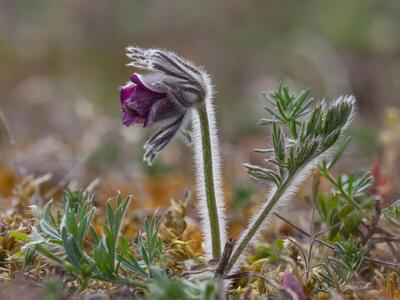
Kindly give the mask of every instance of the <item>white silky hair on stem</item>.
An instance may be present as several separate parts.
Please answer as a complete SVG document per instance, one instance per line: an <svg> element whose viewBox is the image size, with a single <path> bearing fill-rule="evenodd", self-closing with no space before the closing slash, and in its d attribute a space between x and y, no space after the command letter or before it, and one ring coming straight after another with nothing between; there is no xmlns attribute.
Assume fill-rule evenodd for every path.
<svg viewBox="0 0 400 300"><path fill-rule="evenodd" d="M255 243L260 237L261 239L263 229L272 221L275 212L277 212L283 208L293 197L302 185L309 177L315 168L322 160L330 157L330 153L325 155L323 157L319 157L310 162L293 178L289 184L289 186L283 193L274 207L269 213L262 223L259 230L257 230L256 234L252 237L245 250L241 254L238 259L234 264L231 271L233 273L237 272L241 265L248 252L249 245ZM268 201L265 202L257 211L261 212L253 216L249 224L246 228L251 228L261 213L269 204L273 196L278 189L274 186L267 196ZM236 244L239 245L244 238L244 235L241 235Z"/></svg>
<svg viewBox="0 0 400 300"><path fill-rule="evenodd" d="M207 89L208 93L206 97L205 102L209 127L209 132L211 144L212 166L212 172L214 184L214 190L218 216L221 251L222 253L222 248L225 244L227 235L226 230L226 222L225 207L223 195L223 185L221 173L221 163L219 141L212 95L212 88L209 77L205 76L205 81L207 85ZM198 202L199 211L201 219L203 239L205 246L205 254L207 258L212 259L212 243L209 213L207 207L206 190L204 174L203 147L201 136L202 136L202 130L199 115L197 109L192 109L193 140L194 144L194 151L196 175Z"/></svg>

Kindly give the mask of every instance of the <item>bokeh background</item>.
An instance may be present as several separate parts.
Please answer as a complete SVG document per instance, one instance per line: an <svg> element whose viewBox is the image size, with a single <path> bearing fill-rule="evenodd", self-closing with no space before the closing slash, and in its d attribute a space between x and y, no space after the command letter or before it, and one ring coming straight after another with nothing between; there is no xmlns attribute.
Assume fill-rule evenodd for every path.
<svg viewBox="0 0 400 300"><path fill-rule="evenodd" d="M67 185L85 186L96 179L100 179L98 194L107 198L119 191L133 194L137 208L145 211L168 204L171 198L182 198L185 190L193 190L191 150L177 140L162 153L154 167L148 168L141 162L143 142L154 130L137 127L124 128L120 119L118 87L127 81L132 70L126 66L125 47L129 45L167 48L204 66L212 75L216 90L217 117L220 128L224 166L225 190L233 218L241 208L263 196L255 191L264 189L248 178L241 166L242 162L261 162L263 158L251 150L268 144L268 130L257 125L258 119L264 116L262 92L274 89L282 79L294 90L310 87L313 97L330 99L342 94L352 93L357 97L359 114L351 131L353 142L341 168L349 172L372 166L377 157L382 156L382 145L394 126L399 126L400 114L397 109L400 105L400 1L359 0L313 1L244 1L240 0L194 1L71 0L67 1L37 0L0 0L0 109L1 113L0 186L11 185L16 176L52 174L46 197L50 198ZM6 196L10 189L0 187L0 193Z"/></svg>

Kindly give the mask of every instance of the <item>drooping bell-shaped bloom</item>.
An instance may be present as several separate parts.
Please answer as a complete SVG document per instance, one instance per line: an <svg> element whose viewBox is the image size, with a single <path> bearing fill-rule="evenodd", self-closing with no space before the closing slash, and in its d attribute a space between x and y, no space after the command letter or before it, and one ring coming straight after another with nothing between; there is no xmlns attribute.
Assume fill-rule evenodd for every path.
<svg viewBox="0 0 400 300"><path fill-rule="evenodd" d="M210 80L205 71L171 52L157 49L144 49L133 47L127 47L127 56L133 61L129 65L148 71L144 74L133 73L128 83L120 88L120 100L123 124L127 126L134 124L140 124L146 127L158 123L163 125L147 142L144 147L146 151L144 159L150 164L158 154L180 131L184 131L184 126L186 118L192 108L199 103L204 102L206 97L211 93Z"/></svg>

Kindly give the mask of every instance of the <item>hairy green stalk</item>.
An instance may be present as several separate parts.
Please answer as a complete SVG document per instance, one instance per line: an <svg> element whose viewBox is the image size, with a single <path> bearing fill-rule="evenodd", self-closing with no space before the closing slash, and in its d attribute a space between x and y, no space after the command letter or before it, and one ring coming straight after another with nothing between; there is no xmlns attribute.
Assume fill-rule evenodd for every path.
<svg viewBox="0 0 400 300"><path fill-rule="evenodd" d="M221 255L221 236L219 218L217 200L215 191L216 187L214 175L215 175L213 161L214 154L212 148L211 134L209 116L206 105L202 105L197 110L199 120L201 140L203 176L204 184L204 190L208 213L209 227L211 238L212 257L217 260Z"/></svg>
<svg viewBox="0 0 400 300"><path fill-rule="evenodd" d="M236 246L234 251L225 270L226 274L228 274L237 261L252 239L256 234L264 222L274 209L275 206L290 185L295 177L295 175L287 179L273 194L270 200L265 208L259 213L251 227L249 227L247 231L237 246Z"/></svg>

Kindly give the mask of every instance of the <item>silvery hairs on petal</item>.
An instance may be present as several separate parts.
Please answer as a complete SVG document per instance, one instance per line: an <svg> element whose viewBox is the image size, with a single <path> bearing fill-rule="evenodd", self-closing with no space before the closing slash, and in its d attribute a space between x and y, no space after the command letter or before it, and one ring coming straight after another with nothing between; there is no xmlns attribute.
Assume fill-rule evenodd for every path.
<svg viewBox="0 0 400 300"><path fill-rule="evenodd" d="M146 143L144 147L146 151L144 159L149 165L155 159L159 152L163 150L176 135L179 132L184 132L184 137L188 139L187 132L183 129L186 117L191 108L204 101L208 94L211 93L211 86L208 74L200 67L196 66L191 62L169 51L157 49L144 49L136 47L127 47L127 55L132 61L127 65L150 71L150 74L144 75L143 80L147 83L158 88L166 92L167 96L164 105L161 102L161 107L155 115L150 117L155 123L158 114L166 115L170 116L166 125L156 132Z"/></svg>

